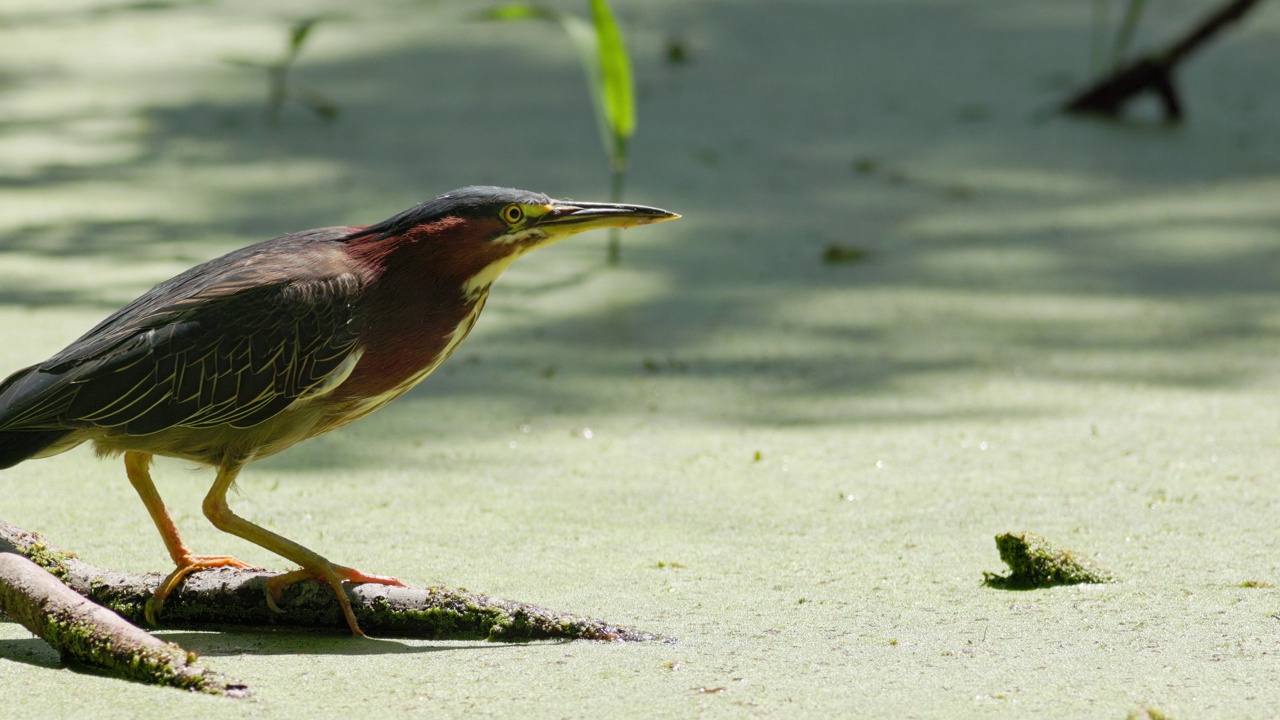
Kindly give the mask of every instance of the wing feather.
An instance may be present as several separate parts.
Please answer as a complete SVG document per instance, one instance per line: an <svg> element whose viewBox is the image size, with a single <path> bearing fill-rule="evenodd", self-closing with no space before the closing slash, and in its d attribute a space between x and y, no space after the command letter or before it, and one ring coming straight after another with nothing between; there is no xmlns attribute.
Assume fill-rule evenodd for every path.
<svg viewBox="0 0 1280 720"><path fill-rule="evenodd" d="M364 320L360 299L365 279L333 240L342 234L338 228L287 236L240 251L195 268L156 288L106 320L50 360L25 370L0 386L0 429L112 428L131 435L151 434L172 427L253 426L274 416L337 372L351 372L342 364L358 350L357 339Z"/></svg>

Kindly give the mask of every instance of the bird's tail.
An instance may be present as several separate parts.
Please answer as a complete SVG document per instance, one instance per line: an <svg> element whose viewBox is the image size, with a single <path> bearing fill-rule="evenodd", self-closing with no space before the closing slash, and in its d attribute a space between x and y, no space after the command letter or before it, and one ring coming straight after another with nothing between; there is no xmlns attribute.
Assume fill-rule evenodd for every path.
<svg viewBox="0 0 1280 720"><path fill-rule="evenodd" d="M0 469L6 469L35 456L56 443L70 432L65 429L55 430L20 430L0 431Z"/></svg>
<svg viewBox="0 0 1280 720"><path fill-rule="evenodd" d="M6 427L6 421L15 411L13 407L15 396L19 394L13 391L19 380L27 375L34 368L26 368L15 373L0 384L0 444L0 469L6 469L35 456L56 443L71 431L65 428L38 428Z"/></svg>

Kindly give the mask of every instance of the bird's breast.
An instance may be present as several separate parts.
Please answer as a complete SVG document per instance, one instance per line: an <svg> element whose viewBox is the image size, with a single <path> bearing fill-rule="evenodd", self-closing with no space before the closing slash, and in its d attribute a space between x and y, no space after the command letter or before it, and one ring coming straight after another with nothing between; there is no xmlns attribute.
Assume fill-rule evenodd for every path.
<svg viewBox="0 0 1280 720"><path fill-rule="evenodd" d="M395 332L384 329L369 334L360 344L361 356L350 375L332 393L333 398L349 408L343 412L352 416L344 424L375 410L403 394L426 378L452 354L473 328L483 308L486 297L482 296L453 313L428 313L415 323L403 325Z"/></svg>

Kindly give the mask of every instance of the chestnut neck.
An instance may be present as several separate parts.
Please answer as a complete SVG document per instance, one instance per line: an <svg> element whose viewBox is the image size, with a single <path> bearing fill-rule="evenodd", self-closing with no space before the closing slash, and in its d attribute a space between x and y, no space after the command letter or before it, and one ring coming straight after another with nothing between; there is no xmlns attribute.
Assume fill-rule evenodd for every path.
<svg viewBox="0 0 1280 720"><path fill-rule="evenodd" d="M498 229L496 220L491 224L447 216L391 237L355 236L347 242L347 252L369 274L370 282L365 299L366 322L359 341L365 353L353 374L342 386L344 394L376 395L397 387L440 359L441 353L457 344L449 344L456 331L467 332L476 312L486 299L487 290L469 295L465 289L469 280L508 252L509 248L488 242L488 236Z"/></svg>

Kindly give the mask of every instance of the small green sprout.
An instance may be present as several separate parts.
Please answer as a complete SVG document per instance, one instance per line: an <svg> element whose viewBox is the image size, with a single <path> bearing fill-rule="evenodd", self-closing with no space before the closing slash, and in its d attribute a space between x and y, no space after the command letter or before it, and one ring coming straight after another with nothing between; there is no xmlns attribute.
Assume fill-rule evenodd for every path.
<svg viewBox="0 0 1280 720"><path fill-rule="evenodd" d="M533 3L512 3L491 9L481 15L481 19L505 21L537 19L557 22L566 33L577 50L586 75L600 134L611 172L611 201L622 201L628 158L628 143L635 130L634 88L629 57L617 22L606 0L589 0L591 22L572 14L564 13ZM612 229L609 237L608 262L615 265L620 261L620 230Z"/></svg>
<svg viewBox="0 0 1280 720"><path fill-rule="evenodd" d="M324 121L332 121L339 112L336 104L318 92L307 89L290 89L289 84L289 74L302 52L314 28L322 20L316 16L295 21L289 28L286 50L280 58L274 61L266 62L241 58L229 58L224 61L235 66L265 71L267 78L267 97L264 113L267 124L276 125L284 102L291 99L308 108Z"/></svg>

